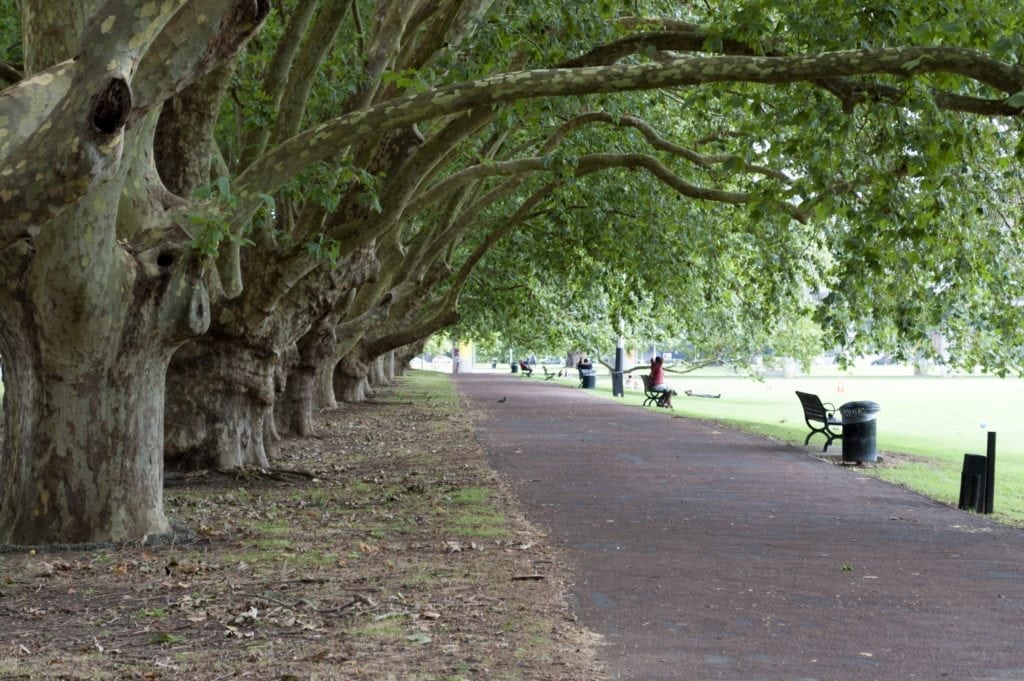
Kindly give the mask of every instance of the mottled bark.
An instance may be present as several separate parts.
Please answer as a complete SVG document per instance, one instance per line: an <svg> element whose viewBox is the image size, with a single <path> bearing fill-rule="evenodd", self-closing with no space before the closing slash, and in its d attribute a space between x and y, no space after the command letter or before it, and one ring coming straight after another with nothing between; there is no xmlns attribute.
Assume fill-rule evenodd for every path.
<svg viewBox="0 0 1024 681"><path fill-rule="evenodd" d="M393 293L387 292L377 304L338 325L333 331L335 344L320 361L316 369L314 388L315 405L321 408L336 408L339 394L337 390L339 385L344 385L344 379L336 379L336 369L340 360L358 345L366 331L373 325L382 323L387 319L394 300ZM361 399L343 401L362 401L366 395L365 388L347 392L352 395L360 395ZM375 291L366 291L361 290L360 294L372 299Z"/></svg>
<svg viewBox="0 0 1024 681"><path fill-rule="evenodd" d="M0 299L0 353L4 358L5 379L4 420L6 433L0 467L0 541L20 544L138 540L170 530L162 505L163 464L162 459L164 378L172 350L189 337L204 331L209 322L209 303L194 266L179 265L166 253L146 252L134 258L116 253L104 283L84 284L53 270L39 252L33 257L22 243L6 249L0 258L9 277ZM55 296L67 296L75 302L64 308L53 306Z"/></svg>
<svg viewBox="0 0 1024 681"><path fill-rule="evenodd" d="M162 504L165 374L171 355L180 344L205 331L210 322L210 304L199 264L181 244L187 238L171 221L169 210L178 207L153 171L152 140L162 95L169 96L230 57L258 27L260 0L214 0L203 5L204 19L191 12L179 13L184 1L146 4L119 0L104 0L104 16L94 14L101 2L47 3L25 1L25 39L34 76L6 89L0 99L0 159L4 180L0 193L0 349L6 369L4 411L6 435L0 461L0 542L31 543L139 540L170 529ZM39 72L49 62L64 58L69 48L74 58Z"/></svg>
<svg viewBox="0 0 1024 681"><path fill-rule="evenodd" d="M285 391L279 403L278 418L284 429L299 436L315 435L313 418L317 405L316 398L317 370L330 354L335 344L334 325L330 320L325 320L312 329L295 345L295 360L289 363Z"/></svg>
<svg viewBox="0 0 1024 681"><path fill-rule="evenodd" d="M390 385L390 380L385 371L385 357L388 355L382 355L374 359L370 364L369 383L372 388L376 389Z"/></svg>
<svg viewBox="0 0 1024 681"><path fill-rule="evenodd" d="M167 380L165 455L167 467L174 469L211 468L225 470L249 467L267 467L269 462L264 439L265 419L272 416L275 391L275 372L280 356L264 348L247 345L242 338L211 334L184 345L173 357Z"/></svg>
<svg viewBox="0 0 1024 681"><path fill-rule="evenodd" d="M333 375L334 392L338 400L349 403L357 403L364 402L370 392L368 377L370 368L370 360L358 343L353 349L338 361L334 368Z"/></svg>
<svg viewBox="0 0 1024 681"><path fill-rule="evenodd" d="M396 377L404 375L405 371L409 368L412 359L421 353L425 344L425 339L402 347L396 350L394 354L394 368Z"/></svg>
<svg viewBox="0 0 1024 681"><path fill-rule="evenodd" d="M296 258L279 263L279 268L254 268L242 297L218 303L214 312L214 322L208 335L182 348L172 359L168 381L166 455L168 465L179 469L258 467L270 465L265 432L271 432L275 425L304 429L311 425L293 422L290 405L283 405L279 423L275 419L274 407L278 394L288 401L302 383L302 352L290 371L282 364L289 349L305 336L318 317L333 309L335 303L352 289L363 285L377 274L378 263L369 250L363 248L332 269L312 258ZM308 416L310 408L302 407Z"/></svg>
<svg viewBox="0 0 1024 681"><path fill-rule="evenodd" d="M35 74L53 65L71 58L78 52L86 20L86 2L54 2L50 0L21 0L21 11L24 40L25 75Z"/></svg>
<svg viewBox="0 0 1024 681"><path fill-rule="evenodd" d="M180 196L190 196L197 187L211 180L210 170L215 151L214 130L221 105L234 69L232 64L226 64L172 98L163 106L154 143L155 159L162 181L170 191Z"/></svg>
<svg viewBox="0 0 1024 681"><path fill-rule="evenodd" d="M338 359L332 356L328 358L317 368L314 381L314 388L313 403L315 408L324 409L333 409L339 407L335 390L334 372Z"/></svg>

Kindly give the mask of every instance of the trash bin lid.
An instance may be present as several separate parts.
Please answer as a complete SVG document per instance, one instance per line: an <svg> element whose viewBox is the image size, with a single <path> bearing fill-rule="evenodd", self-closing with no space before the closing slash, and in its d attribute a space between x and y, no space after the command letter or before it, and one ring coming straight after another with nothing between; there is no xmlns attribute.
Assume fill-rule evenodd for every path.
<svg viewBox="0 0 1024 681"><path fill-rule="evenodd" d="M881 408L878 403L871 401L853 401L842 404L839 408L844 422L854 423L874 420Z"/></svg>

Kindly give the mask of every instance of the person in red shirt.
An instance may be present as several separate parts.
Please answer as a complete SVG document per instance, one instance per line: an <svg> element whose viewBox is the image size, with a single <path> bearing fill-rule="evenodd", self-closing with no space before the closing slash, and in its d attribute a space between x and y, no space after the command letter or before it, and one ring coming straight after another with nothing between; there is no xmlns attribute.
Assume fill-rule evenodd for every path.
<svg viewBox="0 0 1024 681"><path fill-rule="evenodd" d="M651 365L651 380L652 390L659 391L663 393L661 398L658 401L658 406L672 408L671 398L675 391L665 382L665 378L662 357L656 356Z"/></svg>

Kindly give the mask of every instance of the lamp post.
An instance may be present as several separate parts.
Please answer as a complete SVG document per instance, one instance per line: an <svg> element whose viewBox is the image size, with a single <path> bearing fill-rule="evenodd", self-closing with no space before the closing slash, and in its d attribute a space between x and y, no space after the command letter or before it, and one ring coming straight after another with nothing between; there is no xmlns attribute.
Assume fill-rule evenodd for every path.
<svg viewBox="0 0 1024 681"><path fill-rule="evenodd" d="M612 384L613 396L620 397L624 397L624 385L623 381L624 363L624 347L623 324L621 317L619 319L619 335L616 348L614 367L612 375Z"/></svg>

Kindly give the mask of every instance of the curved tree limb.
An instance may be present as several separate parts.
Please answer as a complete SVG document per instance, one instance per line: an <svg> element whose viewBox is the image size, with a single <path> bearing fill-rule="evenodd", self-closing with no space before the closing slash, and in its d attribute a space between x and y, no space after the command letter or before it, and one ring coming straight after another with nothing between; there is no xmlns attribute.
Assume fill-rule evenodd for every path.
<svg viewBox="0 0 1024 681"><path fill-rule="evenodd" d="M639 90L710 83L743 81L766 84L805 82L825 78L888 73L900 77L939 72L962 75L1010 94L1024 89L1024 67L1005 64L976 51L949 47L911 47L873 50L855 50L789 57L745 57L739 56L685 57L662 63L529 71L505 74L402 97L322 123L280 145L263 156L235 181L243 204L232 222L239 228L259 205L255 193L278 187L303 168L324 159L360 137L469 108L528 98Z"/></svg>
<svg viewBox="0 0 1024 681"><path fill-rule="evenodd" d="M570 68L613 64L626 57L654 49L663 52L707 52L708 39L715 37L720 41L722 54L750 56L783 57L792 55L764 45L754 46L735 40L713 36L704 28L691 23L669 19L628 17L616 22L627 28L647 28L662 29L634 34L601 46L561 65ZM850 113L857 104L883 101L896 102L902 101L906 94L902 89L881 83L863 82L840 77L822 77L812 81L841 100L844 111ZM1010 116L1019 114L1019 110L1005 105L1004 101L967 97L935 89L933 96L937 106L948 110L990 116ZM987 84L1011 94L1017 90L1002 88L992 83Z"/></svg>
<svg viewBox="0 0 1024 681"><path fill-rule="evenodd" d="M202 3L175 1L183 5L148 45L133 81L135 89L137 115L141 115L189 86L233 57L258 30L269 13L269 0L212 0Z"/></svg>
<svg viewBox="0 0 1024 681"><path fill-rule="evenodd" d="M24 77L23 71L15 65L0 60L0 80L1 80L9 84L14 84L22 80Z"/></svg>
<svg viewBox="0 0 1024 681"><path fill-rule="evenodd" d="M283 35L278 42L273 56L264 76L263 83L263 90L270 102L270 109L275 112L279 109L290 71L302 42L302 36L306 33L320 0L301 0L289 14L288 22ZM241 143L242 154L238 165L243 168L265 150L270 138L271 126L254 126L254 128Z"/></svg>
<svg viewBox="0 0 1024 681"><path fill-rule="evenodd" d="M317 71L329 52L353 0L321 3L319 12L291 65L282 92L276 94L279 104L276 108L276 119L269 139L271 143L276 144L296 134L300 128Z"/></svg>

